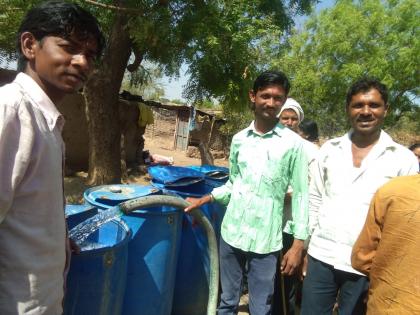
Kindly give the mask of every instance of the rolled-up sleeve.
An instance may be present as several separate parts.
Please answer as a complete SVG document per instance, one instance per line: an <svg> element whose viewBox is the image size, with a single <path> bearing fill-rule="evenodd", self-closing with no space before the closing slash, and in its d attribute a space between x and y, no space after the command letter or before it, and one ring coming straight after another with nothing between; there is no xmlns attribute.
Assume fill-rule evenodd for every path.
<svg viewBox="0 0 420 315"><path fill-rule="evenodd" d="M308 159L302 145L299 145L296 150L291 166L291 185L293 190L292 199L292 216L293 220L290 225L290 229L295 239L305 240L308 236Z"/></svg>
<svg viewBox="0 0 420 315"><path fill-rule="evenodd" d="M12 204L16 189L21 181L29 163L31 150L33 143L33 134L30 127L31 123L29 116L24 113L19 113L19 107L11 106L4 104L0 104L0 193L0 223L3 221Z"/></svg>

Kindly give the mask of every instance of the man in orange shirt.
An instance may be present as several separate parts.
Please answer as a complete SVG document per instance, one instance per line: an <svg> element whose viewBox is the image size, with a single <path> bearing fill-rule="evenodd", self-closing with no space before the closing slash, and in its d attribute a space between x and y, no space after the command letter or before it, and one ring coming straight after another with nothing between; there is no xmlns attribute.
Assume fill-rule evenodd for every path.
<svg viewBox="0 0 420 315"><path fill-rule="evenodd" d="M394 178L377 191L372 201L365 224L353 248L352 255L352 267L369 276L370 282L367 310L367 314L420 314L420 184L420 175L413 175Z"/></svg>

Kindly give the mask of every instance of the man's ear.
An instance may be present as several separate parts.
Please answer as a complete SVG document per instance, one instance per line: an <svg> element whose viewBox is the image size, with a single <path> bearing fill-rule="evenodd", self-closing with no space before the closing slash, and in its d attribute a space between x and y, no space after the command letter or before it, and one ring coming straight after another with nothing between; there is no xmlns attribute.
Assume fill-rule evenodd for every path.
<svg viewBox="0 0 420 315"><path fill-rule="evenodd" d="M22 53L25 57L29 61L34 59L35 57L36 50L38 47L39 43L31 32L23 32L20 37L21 49Z"/></svg>
<svg viewBox="0 0 420 315"><path fill-rule="evenodd" d="M388 103L386 104L385 105L385 112L384 117L386 117L389 109L390 107Z"/></svg>
<svg viewBox="0 0 420 315"><path fill-rule="evenodd" d="M252 90L250 90L248 94L249 94L249 96L251 103L255 103L256 93Z"/></svg>

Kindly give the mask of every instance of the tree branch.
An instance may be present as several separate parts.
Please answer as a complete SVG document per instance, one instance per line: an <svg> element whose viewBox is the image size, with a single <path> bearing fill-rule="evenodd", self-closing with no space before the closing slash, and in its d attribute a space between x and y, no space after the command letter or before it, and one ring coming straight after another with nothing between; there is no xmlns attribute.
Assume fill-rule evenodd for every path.
<svg viewBox="0 0 420 315"><path fill-rule="evenodd" d="M93 0L84 0L84 2L108 9L119 11L134 13L138 14L142 14L143 12L142 10L138 9L131 8L125 7L115 6L113 5L103 4Z"/></svg>
<svg viewBox="0 0 420 315"><path fill-rule="evenodd" d="M132 44L132 50L134 54L135 58L135 59L131 65L130 63L127 67L127 70L131 72L133 72L137 70L143 60L144 53L142 52L137 48L135 44Z"/></svg>

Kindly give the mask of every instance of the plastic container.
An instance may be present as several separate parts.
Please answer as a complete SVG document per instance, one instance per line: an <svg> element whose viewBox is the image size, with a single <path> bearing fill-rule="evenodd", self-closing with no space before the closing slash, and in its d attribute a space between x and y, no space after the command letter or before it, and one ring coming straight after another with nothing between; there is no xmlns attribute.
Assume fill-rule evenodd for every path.
<svg viewBox="0 0 420 315"><path fill-rule="evenodd" d="M140 315L167 315L171 313L178 256L180 247L182 210L164 206L138 210L124 216L123 219L132 230L132 237L129 243L129 258L127 272L127 282L125 294L123 310L122 314L131 315L135 314Z"/></svg>
<svg viewBox="0 0 420 315"><path fill-rule="evenodd" d="M131 233L126 224L120 220L113 220L103 225L96 231L90 235L86 241L87 245L81 248L81 253L72 256L69 272L67 278L67 286L65 298L64 311L65 315L86 315L94 314L113 315L121 313L126 281L127 256L128 252L128 243L130 239Z"/></svg>
<svg viewBox="0 0 420 315"><path fill-rule="evenodd" d="M200 172L204 175L206 180L209 180L218 182L222 184L226 182L229 178L229 170L227 167L223 167L211 165L205 165L197 166L193 165L191 166L187 166L187 169L188 168L199 171Z"/></svg>
<svg viewBox="0 0 420 315"><path fill-rule="evenodd" d="M101 210L110 208L122 202L132 199L153 194L160 192L156 187L132 184L127 185L121 184L117 185L108 185L98 186L87 189L84 193L84 198L87 203L96 207Z"/></svg>
<svg viewBox="0 0 420 315"><path fill-rule="evenodd" d="M181 235L182 210L164 206L138 210L132 212L128 215L123 215L122 219L132 231L132 235L128 245L127 281L122 312L117 314L138 315L165 315L170 314L171 310ZM84 192L84 197L87 202L103 210L110 208L124 201L161 192L158 188L151 186L133 185L107 185L90 188Z"/></svg>
<svg viewBox="0 0 420 315"><path fill-rule="evenodd" d="M191 216L187 215L183 215L181 245L176 273L175 289L172 310L172 315L197 315L206 314L208 299L209 273L210 272L209 257L207 252L208 242L205 232L201 226L193 220ZM183 198L192 197L198 198L212 191L213 186L208 184L203 173L187 167L176 167L176 174L170 174L174 168L160 166L157 170L153 167L149 168L149 174L153 177L152 184L166 193L176 195ZM220 228L224 213L224 208L215 203L204 205L201 209L211 222L215 231L217 237L220 237ZM167 175L171 180L167 182L166 177ZM185 178L181 177L185 174Z"/></svg>
<svg viewBox="0 0 420 315"><path fill-rule="evenodd" d="M82 222L98 213L98 209L93 206L89 204L78 205L74 204L67 204L65 208L65 213L68 229L70 230L75 226Z"/></svg>

